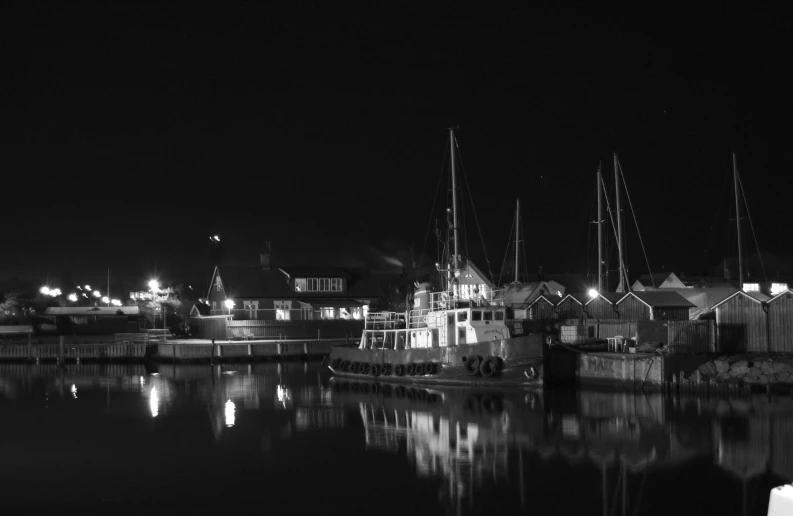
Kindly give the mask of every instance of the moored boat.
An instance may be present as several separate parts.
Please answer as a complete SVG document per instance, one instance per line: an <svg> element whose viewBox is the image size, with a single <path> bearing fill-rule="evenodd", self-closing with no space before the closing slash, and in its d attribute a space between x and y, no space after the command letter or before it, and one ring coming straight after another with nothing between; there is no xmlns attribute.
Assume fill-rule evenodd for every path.
<svg viewBox="0 0 793 516"><path fill-rule="evenodd" d="M445 269L435 264L445 286L437 292L430 282L417 283L412 294L412 307L404 312L392 311L370 312L365 316L365 326L358 348L337 347L332 349L328 365L336 376L376 378L380 381L430 383L457 385L541 386L543 382L543 360L546 336L542 333L523 334L522 326L513 324L513 311L504 305L498 290L460 283L461 259L458 247L457 191L455 173L455 147L454 129L450 129L452 204L449 223L450 244Z"/></svg>

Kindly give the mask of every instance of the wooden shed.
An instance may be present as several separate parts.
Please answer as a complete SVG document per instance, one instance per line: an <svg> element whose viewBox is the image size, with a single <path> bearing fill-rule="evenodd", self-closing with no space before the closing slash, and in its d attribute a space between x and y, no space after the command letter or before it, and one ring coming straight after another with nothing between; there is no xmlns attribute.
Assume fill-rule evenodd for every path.
<svg viewBox="0 0 793 516"><path fill-rule="evenodd" d="M589 298L587 294L569 294L560 300L556 307L556 312L559 319L586 319L586 313L584 310L584 305Z"/></svg>
<svg viewBox="0 0 793 516"><path fill-rule="evenodd" d="M561 297L548 294L544 295L541 295L528 305L528 318L532 320L552 320L557 318L556 305L561 301Z"/></svg>
<svg viewBox="0 0 793 516"><path fill-rule="evenodd" d="M717 352L763 352L768 351L768 325L764 303L770 299L767 295L757 292L738 291L712 307L716 314L717 338Z"/></svg>
<svg viewBox="0 0 793 516"><path fill-rule="evenodd" d="M637 292L631 292L622 297L617 303L617 311L621 319L630 320L690 320L690 309L696 306L676 292L654 291L641 291Z"/></svg>
<svg viewBox="0 0 793 516"><path fill-rule="evenodd" d="M611 320L621 318L616 309L616 302L623 297L623 293L601 292L596 296L588 300L585 305L584 309L590 318L597 319L606 319Z"/></svg>
<svg viewBox="0 0 793 516"><path fill-rule="evenodd" d="M769 352L784 352L789 353L793 352L793 291L789 290L785 290L769 300L766 305L768 321L768 326Z"/></svg>

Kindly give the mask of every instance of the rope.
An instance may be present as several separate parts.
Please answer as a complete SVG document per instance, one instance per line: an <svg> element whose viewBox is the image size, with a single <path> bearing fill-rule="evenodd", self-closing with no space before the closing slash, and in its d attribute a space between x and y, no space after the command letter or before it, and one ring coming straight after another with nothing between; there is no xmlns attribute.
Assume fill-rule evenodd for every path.
<svg viewBox="0 0 793 516"><path fill-rule="evenodd" d="M470 189L465 172L464 166L462 162L462 157L459 151L459 145L458 148L458 153L460 156L460 160L461 168L463 173L463 177L469 197L471 200L472 211L473 211L475 220L482 244L483 248L483 252L488 268L489 278L492 282L493 276L492 271L492 267L486 252L486 248L479 223L474 204L473 203L473 198L470 192ZM456 145L456 138L455 143Z"/></svg>
<svg viewBox="0 0 793 516"><path fill-rule="evenodd" d="M620 175L624 184L626 193L634 220L642 249L651 279L654 287L656 286L653 277L650 267L649 262L645 248L643 242L639 228L637 219L633 208L631 199L622 169L621 162L617 159Z"/></svg>
<svg viewBox="0 0 793 516"><path fill-rule="evenodd" d="M416 271L416 277L414 281L418 280L419 273L421 269L425 248L426 250L426 244L431 227L432 221L432 214L434 211L435 204L437 200L438 191L440 186L441 180L443 177L443 167L445 163L446 150L444 150L441 168L435 193L433 197L433 202L432 207L430 211L430 218L422 247L422 252L419 261L418 267ZM448 149L448 142L447 147Z"/></svg>
<svg viewBox="0 0 793 516"><path fill-rule="evenodd" d="M758 253L759 261L760 259L761 268L764 277L764 281L768 281L766 273L762 259L762 255L760 251L750 213L747 201L746 202L745 194L741 179L739 174L737 174L739 185L741 190L741 194L744 201L744 205L750 222L750 226Z"/></svg>

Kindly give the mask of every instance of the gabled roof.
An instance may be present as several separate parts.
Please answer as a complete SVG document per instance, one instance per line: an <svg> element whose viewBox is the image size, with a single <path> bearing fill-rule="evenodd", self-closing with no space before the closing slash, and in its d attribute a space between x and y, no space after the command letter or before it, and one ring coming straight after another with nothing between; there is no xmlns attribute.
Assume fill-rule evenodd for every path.
<svg viewBox="0 0 793 516"><path fill-rule="evenodd" d="M568 294L562 298L556 305L560 304L565 301L569 298L571 299L580 305L584 306L591 298L588 294L576 293L578 294Z"/></svg>
<svg viewBox="0 0 793 516"><path fill-rule="evenodd" d="M315 277L338 278L347 278L351 275L347 270L329 267L280 267L279 270L288 276L295 277Z"/></svg>
<svg viewBox="0 0 793 516"><path fill-rule="evenodd" d="M139 315L139 306L123 306L119 307L48 307L43 315L54 316L81 316L85 315L96 316L115 316L120 315L135 316Z"/></svg>
<svg viewBox="0 0 793 516"><path fill-rule="evenodd" d="M714 310L718 307L724 304L733 298L737 296L744 296L760 304L767 302L770 298L766 295L762 293L753 291L751 292L747 292L739 290L724 299L712 307Z"/></svg>
<svg viewBox="0 0 793 516"><path fill-rule="evenodd" d="M696 306L678 293L673 291L655 290L653 291L646 291L630 292L622 297L617 303L620 303L629 297L634 297L647 306L651 308L656 308L660 307L667 308L690 308Z"/></svg>
<svg viewBox="0 0 793 516"><path fill-rule="evenodd" d="M768 304L772 303L778 299L784 296L789 294L793 295L793 291L789 289L787 289L775 295L767 301Z"/></svg>
<svg viewBox="0 0 793 516"><path fill-rule="evenodd" d="M190 314L192 317L194 312L201 316L207 316L211 315L211 311L210 306L204 303L199 302L195 303L191 309Z"/></svg>
<svg viewBox="0 0 793 516"><path fill-rule="evenodd" d="M619 301L625 295L621 293L611 292L599 292L596 297L591 297L587 294L588 301L585 302L585 306L599 298L605 299L609 304L613 305Z"/></svg>
<svg viewBox="0 0 793 516"><path fill-rule="evenodd" d="M645 274L638 276L640 277L636 280L644 286L654 287L658 288L662 283L668 279L671 273L662 272L662 273Z"/></svg>
<svg viewBox="0 0 793 516"><path fill-rule="evenodd" d="M529 304L529 308L537 303L542 300L552 305L552 306L556 306L562 299L562 297L555 295L549 294L545 295L541 294L541 295L537 297L534 301Z"/></svg>
<svg viewBox="0 0 793 516"><path fill-rule="evenodd" d="M469 268L484 281L486 286L491 289L494 288L494 284L490 280L487 275L485 275L470 259L465 261L465 263L460 265L460 270L465 270L463 269Z"/></svg>

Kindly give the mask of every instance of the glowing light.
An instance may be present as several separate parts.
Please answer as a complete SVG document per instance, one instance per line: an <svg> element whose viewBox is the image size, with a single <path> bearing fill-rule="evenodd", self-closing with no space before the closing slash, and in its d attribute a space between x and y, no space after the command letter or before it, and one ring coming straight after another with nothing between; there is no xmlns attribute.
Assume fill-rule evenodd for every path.
<svg viewBox="0 0 793 516"><path fill-rule="evenodd" d="M68 299L69 301L76 302L78 298L77 299L77 295L73 293L71 293L70 295L69 293Z"/></svg>
<svg viewBox="0 0 793 516"><path fill-rule="evenodd" d="M102 302L105 303L109 303L109 298L107 296L103 296L101 299Z"/></svg>
<svg viewBox="0 0 793 516"><path fill-rule="evenodd" d="M122 306L122 305L121 301L117 299L113 299L111 302L112 305L115 306Z"/></svg>
<svg viewBox="0 0 793 516"><path fill-rule="evenodd" d="M158 412L159 398L156 387L152 387L150 394L149 404L152 417L158 417Z"/></svg>
<svg viewBox="0 0 793 516"><path fill-rule="evenodd" d="M235 404L229 399L225 404L225 422L227 427L232 427L235 423Z"/></svg>
<svg viewBox="0 0 793 516"><path fill-rule="evenodd" d="M61 290L58 288L54 288L56 289L52 289L49 291L49 295L53 297L56 297L62 294Z"/></svg>
<svg viewBox="0 0 793 516"><path fill-rule="evenodd" d="M81 295L86 298L88 298L88 295L84 293Z"/></svg>
<svg viewBox="0 0 793 516"><path fill-rule="evenodd" d="M40 288L40 293L45 295L49 295L50 291L51 290L47 287L45 286Z"/></svg>
<svg viewBox="0 0 793 516"><path fill-rule="evenodd" d="M753 291L758 292L760 291L759 283L744 283L743 286L743 290L747 292Z"/></svg>
<svg viewBox="0 0 793 516"><path fill-rule="evenodd" d="M159 289L159 283L157 280L153 279L148 282L149 287L152 291L157 292Z"/></svg>
<svg viewBox="0 0 793 516"><path fill-rule="evenodd" d="M280 403L286 408L287 402L291 400L291 394L286 387L282 385L277 385L277 398Z"/></svg>
<svg viewBox="0 0 793 516"><path fill-rule="evenodd" d="M588 292L589 297L593 298L593 299L598 297L599 295L598 291L594 289L590 289Z"/></svg>
<svg viewBox="0 0 793 516"><path fill-rule="evenodd" d="M224 303L225 305L228 309L232 309L234 307L235 303L234 301L230 299L226 299Z"/></svg>
<svg viewBox="0 0 793 516"><path fill-rule="evenodd" d="M214 235L214 236L209 237L210 240L215 242L219 242L220 240L218 235Z"/></svg>
<svg viewBox="0 0 793 516"><path fill-rule="evenodd" d="M788 287L787 283L772 283L771 292L772 295L776 295L787 290L789 288Z"/></svg>
<svg viewBox="0 0 793 516"><path fill-rule="evenodd" d="M86 285L84 286L85 290L91 291L92 290L90 286L88 285Z"/></svg>
<svg viewBox="0 0 793 516"><path fill-rule="evenodd" d="M77 389L75 384L72 384L70 391L71 392L74 399L77 399Z"/></svg>
<svg viewBox="0 0 793 516"><path fill-rule="evenodd" d="M101 295L100 291L96 290L94 291L93 292L93 296L98 298L98 297L102 296Z"/></svg>

